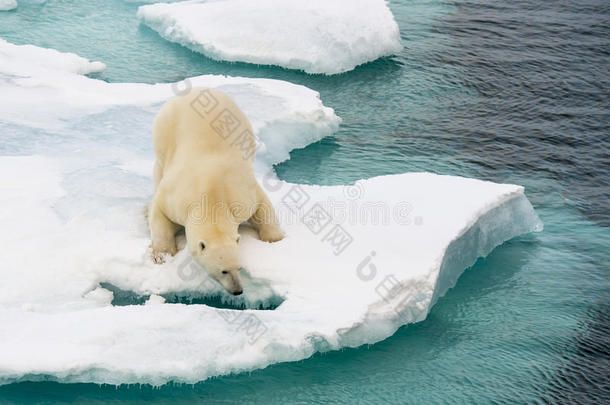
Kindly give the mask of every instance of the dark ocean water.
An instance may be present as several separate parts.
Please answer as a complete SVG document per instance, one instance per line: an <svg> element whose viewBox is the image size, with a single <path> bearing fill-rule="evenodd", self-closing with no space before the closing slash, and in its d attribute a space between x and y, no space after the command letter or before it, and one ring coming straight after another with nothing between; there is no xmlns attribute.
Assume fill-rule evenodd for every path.
<svg viewBox="0 0 610 405"><path fill-rule="evenodd" d="M100 78L110 81L170 81L205 73L277 78L303 84L320 92L323 103L336 109L344 121L338 133L304 149L292 152L290 160L275 167L280 177L290 181L319 184L341 184L376 175L415 171L428 171L522 184L545 225L544 232L510 240L466 271L455 288L439 301L424 322L404 327L387 340L371 346L319 354L301 362L275 365L252 373L217 378L194 385L100 387L94 384L22 383L0 387L0 403L226 403L308 404L345 403L381 404L432 403L610 403L610 268L610 212L608 205L610 190L610 2L598 0L573 2L547 1L390 1L405 45L402 53L361 66L354 71L333 77L313 76L277 68L215 62L162 39L154 32L137 24L134 5L119 0L79 2L56 0L38 6L24 1L16 13L0 15L0 36L15 43L30 43L74 52L109 65Z"/></svg>
<svg viewBox="0 0 610 405"><path fill-rule="evenodd" d="M485 166L491 171L506 170L527 172L556 180L563 186L566 198L573 200L585 215L604 226L610 226L609 204L610 192L610 2L593 0L573 2L545 1L515 1L506 4L477 1L460 4L459 11L437 26L437 30L450 36L456 41L455 54L445 56L440 60L468 72L464 84L476 91L478 97L455 111L450 117L453 130L469 141L462 144L462 153L466 155L476 148L485 159Z"/></svg>

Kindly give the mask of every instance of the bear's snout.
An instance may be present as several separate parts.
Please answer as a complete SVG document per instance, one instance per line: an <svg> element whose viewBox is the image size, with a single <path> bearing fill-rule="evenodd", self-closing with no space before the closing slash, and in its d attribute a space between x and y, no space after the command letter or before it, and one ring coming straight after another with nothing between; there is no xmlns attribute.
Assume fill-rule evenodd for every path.
<svg viewBox="0 0 610 405"><path fill-rule="evenodd" d="M237 296L242 294L243 292L243 290L238 290L240 291L236 291L232 293L233 295Z"/></svg>

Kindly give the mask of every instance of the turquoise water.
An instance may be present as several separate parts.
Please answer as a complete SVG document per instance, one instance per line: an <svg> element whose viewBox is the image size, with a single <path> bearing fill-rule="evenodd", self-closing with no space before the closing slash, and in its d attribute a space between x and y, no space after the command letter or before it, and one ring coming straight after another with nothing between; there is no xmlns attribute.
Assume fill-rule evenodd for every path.
<svg viewBox="0 0 610 405"><path fill-rule="evenodd" d="M401 328L393 337L371 346L319 354L300 362L274 365L251 373L217 378L194 385L138 386L99 386L94 384L22 383L0 387L0 403L138 403L290 403L582 403L609 400L608 350L610 217L607 209L610 160L608 156L610 106L607 99L610 56L603 44L608 35L609 7L601 1L584 1L579 6L526 0L499 5L491 1L449 2L392 1L390 6L398 22L405 47L401 54L373 62L336 77L312 76L278 68L216 62L164 40L135 19L136 6L122 1L50 1L41 5L22 0L17 11L0 14L0 36L8 41L56 48L107 63L108 69L97 77L109 81L165 82L205 73L277 78L303 84L320 92L323 101L343 118L342 128L333 136L292 154L290 160L275 167L281 179L305 183L340 184L375 175L415 171L428 171L522 184L545 225L544 232L511 240L466 271L453 289L435 305L425 322ZM23 153L35 151L40 145L22 145Z"/></svg>

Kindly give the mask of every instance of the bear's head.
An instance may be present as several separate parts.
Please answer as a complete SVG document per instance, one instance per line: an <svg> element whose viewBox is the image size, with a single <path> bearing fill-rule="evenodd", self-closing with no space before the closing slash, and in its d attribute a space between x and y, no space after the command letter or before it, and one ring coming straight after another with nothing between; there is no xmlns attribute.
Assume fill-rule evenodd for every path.
<svg viewBox="0 0 610 405"><path fill-rule="evenodd" d="M238 249L239 235L229 237L217 238L218 237L198 241L195 251L191 252L195 261L206 270L209 276L221 284L230 294L237 295L242 294L243 290L240 275L239 273L242 267L240 262Z"/></svg>

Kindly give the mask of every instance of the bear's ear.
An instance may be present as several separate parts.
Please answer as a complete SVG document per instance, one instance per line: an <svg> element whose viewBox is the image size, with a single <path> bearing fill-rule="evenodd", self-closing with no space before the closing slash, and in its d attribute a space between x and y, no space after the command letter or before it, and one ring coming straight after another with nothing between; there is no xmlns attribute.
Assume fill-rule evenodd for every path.
<svg viewBox="0 0 610 405"><path fill-rule="evenodd" d="M202 240L201 239L198 243L199 252L202 253L206 246L204 241Z"/></svg>

